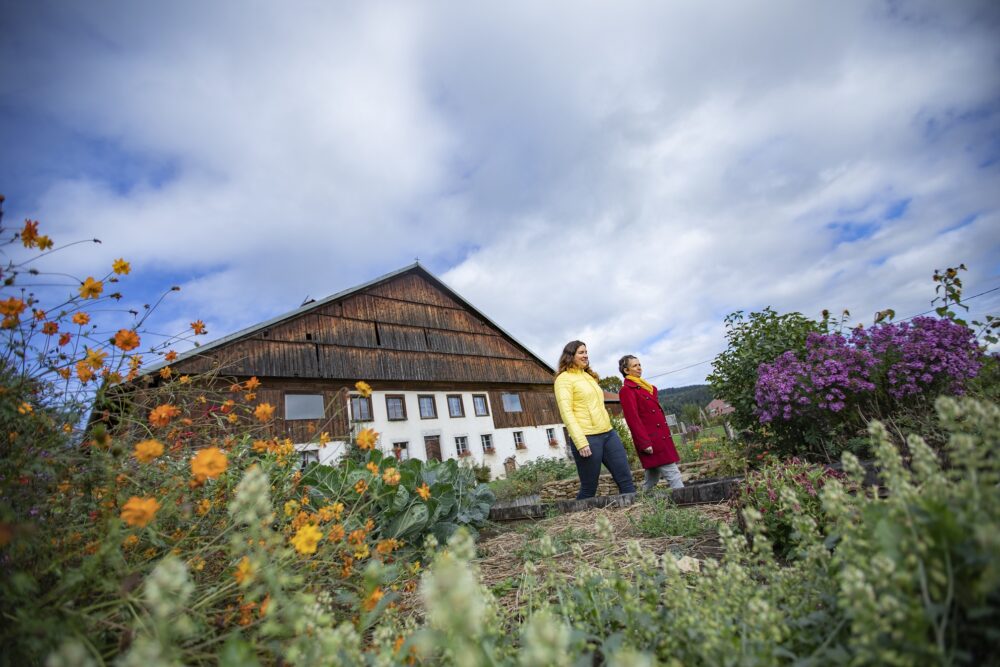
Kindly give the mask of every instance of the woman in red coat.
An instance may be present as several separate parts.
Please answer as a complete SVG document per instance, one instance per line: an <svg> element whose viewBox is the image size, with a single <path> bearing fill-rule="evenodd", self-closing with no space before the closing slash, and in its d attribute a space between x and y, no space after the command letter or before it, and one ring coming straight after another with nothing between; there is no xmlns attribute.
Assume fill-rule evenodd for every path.
<svg viewBox="0 0 1000 667"><path fill-rule="evenodd" d="M657 398L657 389L641 378L642 368L638 358L632 355L626 355L619 360L619 370L625 378L619 396L623 413L632 435L633 441L641 463L645 471L644 489L649 490L656 486L661 474L665 475L671 488L684 488L677 464L679 457L671 437L669 426Z"/></svg>

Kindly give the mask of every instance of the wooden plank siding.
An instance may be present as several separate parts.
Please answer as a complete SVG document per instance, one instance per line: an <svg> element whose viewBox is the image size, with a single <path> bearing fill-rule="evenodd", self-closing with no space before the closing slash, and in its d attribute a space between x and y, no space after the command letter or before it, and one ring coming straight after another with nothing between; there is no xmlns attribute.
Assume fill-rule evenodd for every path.
<svg viewBox="0 0 1000 667"><path fill-rule="evenodd" d="M530 427L561 422L554 393L551 389L542 390L506 392L508 391L489 391L489 397L495 428ZM516 393L520 396L522 412L505 412L503 408L502 393Z"/></svg>

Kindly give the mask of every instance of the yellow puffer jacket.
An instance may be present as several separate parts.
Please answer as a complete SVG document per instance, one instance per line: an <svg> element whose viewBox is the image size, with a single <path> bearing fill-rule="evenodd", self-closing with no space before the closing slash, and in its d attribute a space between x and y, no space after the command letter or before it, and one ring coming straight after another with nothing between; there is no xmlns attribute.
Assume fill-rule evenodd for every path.
<svg viewBox="0 0 1000 667"><path fill-rule="evenodd" d="M578 450L588 446L586 436L604 433L612 429L610 418L604 404L604 396L603 391L594 378L583 370L571 369L559 374L555 380L554 387L557 402L563 422L567 428L574 443Z"/></svg>

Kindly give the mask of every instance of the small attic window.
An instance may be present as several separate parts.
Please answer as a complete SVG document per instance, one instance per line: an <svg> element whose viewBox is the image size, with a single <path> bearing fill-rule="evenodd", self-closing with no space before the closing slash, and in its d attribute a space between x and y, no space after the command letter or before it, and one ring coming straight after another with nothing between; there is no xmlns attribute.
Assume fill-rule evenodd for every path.
<svg viewBox="0 0 1000 667"><path fill-rule="evenodd" d="M269 337L269 330L263 330L262 334L261 334L263 338L265 338Z"/></svg>
<svg viewBox="0 0 1000 667"><path fill-rule="evenodd" d="M306 340L310 341L313 340L313 336L312 333L306 333L305 336Z"/></svg>

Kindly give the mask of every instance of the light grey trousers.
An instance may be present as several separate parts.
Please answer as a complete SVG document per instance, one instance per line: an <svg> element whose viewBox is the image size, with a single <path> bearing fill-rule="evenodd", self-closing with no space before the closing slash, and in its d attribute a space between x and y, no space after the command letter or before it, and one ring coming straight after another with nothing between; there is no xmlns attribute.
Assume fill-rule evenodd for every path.
<svg viewBox="0 0 1000 667"><path fill-rule="evenodd" d="M683 488L684 486L679 468L676 463L646 469L643 486L644 490L650 490L656 486L662 473L665 476L671 488Z"/></svg>

